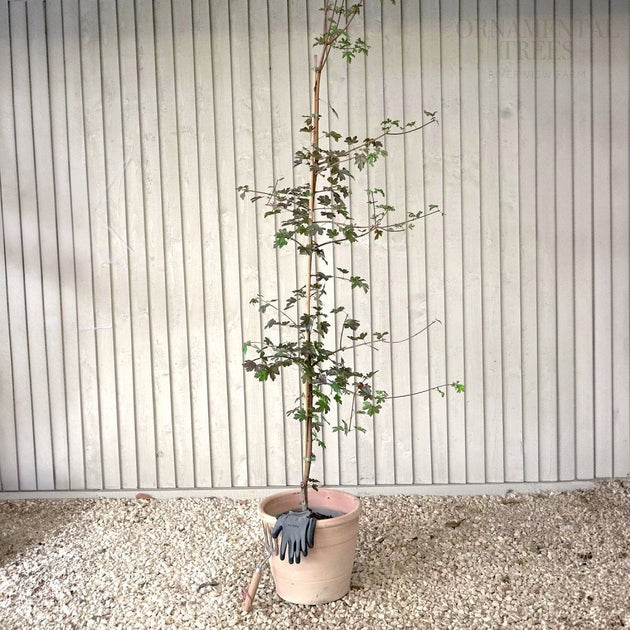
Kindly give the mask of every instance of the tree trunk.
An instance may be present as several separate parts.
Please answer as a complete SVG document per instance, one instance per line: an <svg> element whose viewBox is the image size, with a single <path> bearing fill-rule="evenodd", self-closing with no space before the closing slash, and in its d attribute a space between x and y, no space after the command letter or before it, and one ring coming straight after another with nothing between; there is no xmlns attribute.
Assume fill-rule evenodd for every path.
<svg viewBox="0 0 630 630"><path fill-rule="evenodd" d="M303 508L308 509L308 490L313 452L313 385L311 377L307 376L304 382L304 394L305 418L303 426L302 446L303 468L301 487ZM321 76L324 64L318 65L317 55L314 56L313 85L311 113L311 151L314 152L318 145L319 137L319 97ZM313 253L312 249L313 241L312 234L309 230L308 241L308 248L306 279L306 290L304 314L311 316L311 288L313 265ZM318 173L316 167L316 157L312 154L311 159L309 211L308 223L309 227L313 224L315 217L315 212L317 181ZM311 331L309 327L305 334L305 341L307 345L311 343Z"/></svg>

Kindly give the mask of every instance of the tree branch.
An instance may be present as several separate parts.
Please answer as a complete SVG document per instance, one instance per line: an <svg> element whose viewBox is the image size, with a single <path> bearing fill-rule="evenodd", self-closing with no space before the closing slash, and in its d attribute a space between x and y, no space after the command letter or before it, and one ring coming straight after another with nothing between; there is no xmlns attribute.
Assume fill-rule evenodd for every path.
<svg viewBox="0 0 630 630"><path fill-rule="evenodd" d="M353 160L353 155L352 154L363 148L365 148L377 141L387 136L394 135L406 135L423 129L429 125L438 122L436 118L434 118L418 126L397 132L390 131L386 131L379 135L372 138L367 138L361 143L346 150L339 153L339 158L336 164L341 164ZM317 165L326 161L317 161Z"/></svg>
<svg viewBox="0 0 630 630"><path fill-rule="evenodd" d="M365 229L365 231L355 236L356 240L364 237L379 229L385 232L392 232L403 231L404 226L434 214L443 214L439 209L425 214L424 214L419 217L409 219L390 225L383 226L380 222L374 224L368 228L356 228L359 229ZM317 247L324 247L331 244L335 245L340 244L346 241L346 237L341 239L335 239L323 242L324 243L317 243ZM380 220L386 216L384 213Z"/></svg>
<svg viewBox="0 0 630 630"><path fill-rule="evenodd" d="M285 317L290 320L291 323L298 327L299 325L295 320L282 309L278 306L272 302L266 300L259 294L256 299L261 303L274 309L283 317Z"/></svg>
<svg viewBox="0 0 630 630"><path fill-rule="evenodd" d="M446 383L436 386L430 387L424 390L397 395L387 396L386 399L394 399L414 396L417 395L427 393L434 390L439 390L442 395L445 393L440 390L443 388L452 387L456 387L456 383Z"/></svg>

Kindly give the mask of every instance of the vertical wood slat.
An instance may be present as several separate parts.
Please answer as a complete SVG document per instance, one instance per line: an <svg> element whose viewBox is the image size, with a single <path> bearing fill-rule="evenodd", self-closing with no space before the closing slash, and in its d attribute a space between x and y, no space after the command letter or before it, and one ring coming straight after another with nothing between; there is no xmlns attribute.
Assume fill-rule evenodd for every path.
<svg viewBox="0 0 630 630"><path fill-rule="evenodd" d="M195 95L195 59L192 5L185 3L172 3L174 36L173 40L177 114L177 136L179 143L179 153L178 157L183 249L183 262L186 297L186 315L188 331L188 359L191 432L189 445L190 451L186 454L193 462L193 485L209 486L211 482L211 466L208 447L209 443L206 345L204 319L203 255L200 235L201 229L197 109Z"/></svg>
<svg viewBox="0 0 630 630"><path fill-rule="evenodd" d="M12 384L13 380L10 331L9 329L7 279L6 274L0 274L0 298L7 306L6 311L0 321L0 400L8 401L4 409L4 413L0 415L0 433L3 437L0 443L0 491L14 491L19 489L18 463L16 445L15 411L11 402L13 398ZM4 236L3 205L2 195L0 198L0 235ZM4 238L0 238L0 260L6 262Z"/></svg>
<svg viewBox="0 0 630 630"><path fill-rule="evenodd" d="M483 357L482 316L482 263L479 245L481 241L481 227L479 182L480 178L480 119L478 103L480 87L478 15L476 3L460 3L460 53L461 127L466 130L461 139L462 161L461 165L462 199L463 258L465 262L463 270L464 336L465 368L463 378L467 388L465 414L466 438L466 460L467 482L482 483L486 481L485 466L486 454L484 416L484 382L482 364L478 357Z"/></svg>
<svg viewBox="0 0 630 630"><path fill-rule="evenodd" d="M286 100L275 90L274 77L277 71L287 80L288 72L283 72L272 59L276 59L282 64L288 64L288 52L279 50L287 45L288 29L282 29L282 35L271 38L269 23L276 23L280 18L272 6L262 3L250 3L251 45L253 108L253 126L255 154L255 184L257 189L262 190L275 180L274 157L277 151L274 136L277 126L272 123L276 118L279 106L288 107ZM286 471L284 461L284 423L282 378L276 385L264 388L264 409L257 411L255 419L264 433L266 452L266 483L273 485L283 485L286 481ZM263 221L258 218L258 239L260 286L261 295L270 297L279 294L278 253L269 246L273 241L274 225L272 221ZM259 201L254 209L248 201L243 209L260 217L267 208ZM286 14L287 9L285 5L276 8ZM278 117L284 120L291 119L289 114ZM274 105L275 98L282 105Z"/></svg>
<svg viewBox="0 0 630 630"><path fill-rule="evenodd" d="M418 238L418 234L412 232L387 235L389 279L388 304L391 322L388 328L391 342L409 338L412 333L412 326L419 326L412 318L413 311L409 298L407 268L416 261L408 256L408 240ZM384 118L404 121L406 115L400 96L403 92L403 64L402 18L401 11L384 12L383 19L383 72L386 79L384 89ZM393 423L394 472L393 481L398 484L413 483L412 430L411 400L407 398L395 398L391 404ZM405 219L405 138L393 137L386 145L390 156L386 163L386 179L387 203L397 209L390 219L393 223ZM391 389L387 392L394 396L409 393L412 386L410 375L410 356L408 344L392 344L391 349ZM416 103L417 110L408 114L421 119L420 103Z"/></svg>
<svg viewBox="0 0 630 630"><path fill-rule="evenodd" d="M430 324L427 308L425 241L425 231L434 217L420 220L407 242L409 264L407 271L408 292L410 309L409 317L410 321L409 328L414 335L410 343L410 382L412 391L423 391L429 388L428 359L428 331L415 334ZM405 119L424 118L422 104L433 111L437 105L430 95L424 96L422 82L417 80L418 68L422 62L421 32L417 25L420 21L420 5L415 3L402 3L403 47L403 78L404 86L403 103ZM430 414L430 398L424 393L411 397L412 433L411 440L413 483L431 483L432 470ZM407 136L404 141L406 154L405 170L406 195L404 200L407 210L414 212L425 211L430 201L425 198L423 182L417 161L409 158L424 154L424 134L420 132ZM437 132L429 127L433 138L437 138Z"/></svg>
<svg viewBox="0 0 630 630"><path fill-rule="evenodd" d="M522 455L523 433L522 408L522 371L520 293L520 283L519 166L519 104L518 83L515 79L518 75L518 54L514 45L514 33L504 29L497 36L498 61L497 70L498 92L499 187L500 219L499 232L500 244L502 359L503 419L504 477L506 481L516 482L524 480L524 463ZM518 2L499 2L497 19L499 24L516 24L518 20Z"/></svg>
<svg viewBox="0 0 630 630"><path fill-rule="evenodd" d="M569 0L555 3L555 52L554 56L555 66L555 197L554 202L556 209L556 264L557 268L556 297L557 320L557 397L558 457L558 479L575 479L575 383L574 364L575 360L574 345L575 330L574 321L574 307L575 301L573 275L574 257L572 231L573 213L572 98L573 94L572 87L571 39L570 4Z"/></svg>
<svg viewBox="0 0 630 630"><path fill-rule="evenodd" d="M13 110L12 64L3 62L0 66L0 143L3 149L0 153L0 202L2 238L2 262L4 266L1 280L2 294L6 301L2 311L2 363L0 367L0 385L4 409L0 417L0 471L3 491L13 491L36 486L34 475L34 457L30 441L25 443L24 433L32 428L27 418L29 397L25 387L29 377L26 354L19 350L26 348L26 330L23 324L25 316L22 277L21 246L18 205L19 194L15 150L15 134ZM12 47L8 3L0 6L0 56L4 59L11 59ZM15 381L21 377L23 387L15 387Z"/></svg>
<svg viewBox="0 0 630 630"><path fill-rule="evenodd" d="M120 56L117 7L113 4L99 4L99 13L101 48L104 147L105 152L106 196L108 211L108 225L110 253L109 267L112 296L111 314L116 396L116 404L120 477L117 487L134 488L138 486L136 450L136 429L134 404L132 331L130 317L130 304L129 261L131 251L127 232L125 186L125 174L129 165L124 158L122 92L119 60Z"/></svg>
<svg viewBox="0 0 630 630"><path fill-rule="evenodd" d="M226 358L228 378L231 470L231 485L247 486L247 439L246 420L244 416L244 387L241 363L242 348L241 307L241 282L239 274L241 251L238 214L234 211L236 180L235 167L236 161L234 139L234 119L232 81L230 3L221 1L211 3L212 52L215 93L222 95L215 100L217 174L219 185L219 205L221 237L223 246L221 264L226 289L224 296Z"/></svg>
<svg viewBox="0 0 630 630"><path fill-rule="evenodd" d="M66 73L64 63L64 26L61 2L46 3L47 63L49 77L51 164L54 178L53 182L57 240L59 250L60 302L63 349L56 365L57 370L63 362L65 410L65 417L57 419L66 425L67 451L67 461L62 465L68 469L68 488L73 489L85 487L79 353L79 340L77 330L77 310L72 201L70 189L66 87Z"/></svg>
<svg viewBox="0 0 630 630"><path fill-rule="evenodd" d="M368 119L366 59L357 59L358 68L348 69L348 95L355 95L354 99L350 96L351 112L348 129L349 135L360 138L369 135ZM352 476L358 484L374 483L375 473L375 462L374 423L361 418L355 421L367 431L357 433L347 452L354 467ZM372 281L369 264L370 244L364 240L351 248L351 273L365 278L370 284ZM372 319L371 298L353 292L349 303L356 318L362 322L371 323ZM363 205L364 195L358 194L350 200L353 214L362 222L369 221L369 213ZM356 366L368 365L371 359L371 353L368 347L353 348L351 359ZM368 173L351 167L351 171L358 190L363 192L369 188ZM361 14L355 19L357 32L365 41L367 34L367 13ZM347 446L341 444L342 455Z"/></svg>
<svg viewBox="0 0 630 630"><path fill-rule="evenodd" d="M154 15L156 66L156 73L162 201L166 282L166 319L168 323L169 367L171 395L170 420L174 445L175 487L194 487L194 461L192 455L192 428L189 362L189 330L187 312L186 269L184 265L184 244L182 220L181 163L182 156L178 120L179 107L174 55L175 49L172 3L166 0L154 2Z"/></svg>
<svg viewBox="0 0 630 630"><path fill-rule="evenodd" d="M23 270L25 309L25 319L23 323L28 341L21 349L28 357L28 376L22 372L17 378L26 377L30 391L29 411L31 426L27 432L32 435L32 456L35 467L35 478L30 481L29 486L44 489L54 488L54 472L51 436L49 379L46 352L45 308L43 290L43 275L39 226L40 216L37 184L38 176L33 121L33 96L31 78L31 38L29 34L29 18L27 4L10 3L9 7L12 41L12 65L16 160ZM28 422L27 418L18 418L18 424ZM31 23L31 32L36 28ZM47 200L41 199L45 205Z"/></svg>
<svg viewBox="0 0 630 630"><path fill-rule="evenodd" d="M498 55L496 35L490 28L490 32L479 32L479 58L480 166L481 262L482 284L481 288L482 312L483 360L485 437L485 469L487 482L498 482L503 480L505 462L503 449L504 437L503 384L501 311L502 307L501 282L501 241L500 228L501 224L499 166L498 75ZM492 1L478 0L479 24L491 24L497 20L496 4Z"/></svg>
<svg viewBox="0 0 630 630"><path fill-rule="evenodd" d="M612 237L611 249L612 263L611 267L612 283L612 381L613 462L613 476L623 476L630 467L630 424L626 421L630 414L630 271L628 263L630 256L630 194L628 183L630 168L628 147L630 143L630 135L628 111L630 111L630 88L628 68L630 64L630 6L619 0L611 0L610 45L611 152L610 156L611 174L611 205Z"/></svg>
<svg viewBox="0 0 630 630"><path fill-rule="evenodd" d="M138 54L138 79L141 164L143 183L143 199L145 211L145 226L148 274L147 289L149 301L149 311L151 355L146 367L150 369L153 386L153 401L151 412L153 416L154 472L148 466L145 474L149 480L151 473L155 474L158 487L172 487L176 485L173 429L171 422L171 392L169 370L169 348L166 281L166 267L164 247L164 229L162 211L161 167L159 149L159 128L153 3L149 0L139 0L135 5L136 38Z"/></svg>
<svg viewBox="0 0 630 630"><path fill-rule="evenodd" d="M308 29L307 5L299 0L292 0L288 3L269 3L269 23L277 25L278 32L270 41L272 129L274 181L282 181L289 185L293 184L294 178L291 166L294 148L301 146L304 134L299 133L303 120L298 116L310 110L309 91L311 49L304 35ZM282 451L283 475L286 483L294 485L301 481L301 453L290 446L300 440L300 427L286 412L295 407L296 393L300 387L298 374L292 371L281 376L283 404L283 419L277 419L268 426L271 430L275 425L282 438ZM277 252L278 292L282 300L286 300L298 283L296 252L286 247ZM302 77L301 81L294 80L296 76Z"/></svg>
<svg viewBox="0 0 630 630"><path fill-rule="evenodd" d="M100 460L104 488L117 488L120 484L119 434L115 384L113 312L112 308L111 255L109 232L111 207L109 205L105 156L104 115L104 102L102 96L102 74L99 7L96 3L79 3L79 24L83 103L83 122L85 133L85 165L89 220L89 238L92 262L93 300L91 304L94 320L92 327L96 338L96 358L95 373L98 396L98 407L93 411L101 441Z"/></svg>
<svg viewBox="0 0 630 630"><path fill-rule="evenodd" d="M12 383L13 379L10 332L9 328L7 280L6 272L0 275L0 300L6 304L4 316L0 320L0 400L7 401L3 412L0 416L0 433L3 437L0 443L0 491L14 491L19 489L19 481L16 443L15 411L12 403L13 395ZM0 194L0 235L3 237L5 233L3 211L3 199ZM7 259L5 254L4 239L0 237L0 259L6 264Z"/></svg>
<svg viewBox="0 0 630 630"><path fill-rule="evenodd" d="M573 189L574 221L573 226L574 250L575 316L575 411L577 479L587 479L595 476L594 453L595 446L594 423L593 284L592 197L593 193L592 163L593 130L592 126L591 49L591 22L590 3L583 0L574 0L572 9L573 47Z"/></svg>
<svg viewBox="0 0 630 630"><path fill-rule="evenodd" d="M252 138L253 158L254 178L251 183L261 190L273 182L271 89L269 20L267 3L249 3L248 19L250 36L251 89L252 109ZM282 429L282 389L275 384L258 393L258 398L250 396L250 406L258 404L250 420L253 426L249 437L256 445L256 468L250 472L250 483L267 484L282 483L283 476ZM254 277L258 276L259 285L256 290L265 296L277 295L277 276L275 251L270 245L273 241L273 222L263 220L262 216L267 209L261 201L255 206L246 201L242 206L242 212L247 213L254 224L253 238L256 242L257 262ZM260 336L260 319L251 316L257 315L257 309L252 305L245 303L250 316L258 326L256 333Z"/></svg>
<svg viewBox="0 0 630 630"><path fill-rule="evenodd" d="M264 486L298 482L300 461L295 446L299 426L283 412L294 404L298 380L289 375L264 387L242 372L241 342L259 335L261 319L247 301L258 292L288 296L301 267L293 252L269 250L273 225L235 195L236 184L251 183L263 189L280 176L291 182L291 155L304 139L298 130L308 106L312 38L322 20L316 4L302 1L83 2L50 0L47 4L2 2L0 17L0 53L11 62L0 67L0 208L2 218L0 339L3 343L0 392L5 405L0 420L0 490ZM459 378L467 383L466 396L399 398L362 433L350 438L325 433L330 446L315 466L316 476L335 484L537 481L627 474L630 466L628 240L628 6L619 0L523 0L446 3L407 0L399 5L371 3L354 24L371 46L370 54L348 67L334 59L323 96L335 107L349 95L348 110L325 122L359 136L370 135L383 118L418 119L423 108L438 109L441 127L389 143L391 158L371 173L357 173L353 207L361 211L361 190L387 183L390 201L405 212L439 203L446 216L429 218L408 236L334 252L334 263L370 280L373 292L366 301L337 282L330 305L352 299L355 317L398 340L437 317L444 323L407 344L353 353L359 366L376 360L376 384L396 394Z"/></svg>
<svg viewBox="0 0 630 630"><path fill-rule="evenodd" d="M440 3L440 31L442 102L440 131L442 136L443 169L444 253L444 289L445 297L444 332L446 340L444 377L446 381L464 378L464 326L462 256L463 250L461 160L461 97L459 72L453 72L452 68L458 68L461 47L459 35L459 7L457 3ZM466 438L464 418L465 398L449 389L447 393L448 449L448 479L450 483L466 483Z"/></svg>
<svg viewBox="0 0 630 630"><path fill-rule="evenodd" d="M331 57L328 64L321 96L325 114L323 121L330 129L340 132L349 128L349 107L338 107L334 105L348 103L350 96L347 90L348 64L336 57ZM326 448L323 454L323 473L322 482L327 485L338 485L342 477L347 475L348 462L344 461L346 457L351 458L355 454L344 449L353 441L345 440L343 435L334 432L331 426L325 425L322 433ZM325 310L329 311L335 308L336 304L347 304L351 302L352 296L347 281L335 278L332 283L332 289L325 297ZM331 245L328 249L327 256L329 263L329 268L322 267L322 271L333 274L339 268L351 270L352 265L350 248L338 248ZM329 335L330 339L340 339L345 313L339 313L334 317ZM342 418L348 411L343 404L336 408ZM351 363L351 352L346 352L343 359ZM336 145L329 140L329 148L340 148L340 143ZM336 108L334 114L328 105ZM303 134L305 140L307 134Z"/></svg>
<svg viewBox="0 0 630 630"><path fill-rule="evenodd" d="M229 402L227 374L226 345L223 336L225 328L225 315L222 302L225 289L221 265L223 245L221 239L220 216L218 209L219 190L217 170L217 160L214 112L215 91L213 79L213 67L215 63L210 38L210 8L207 2L196 0L193 5L193 19L195 26L195 39L196 65L195 69L199 154L200 192L205 298L204 310L207 328L206 349L209 405L209 450L212 485L226 488L231 485L230 433L228 406Z"/></svg>
<svg viewBox="0 0 630 630"><path fill-rule="evenodd" d="M85 153L83 113L83 100L78 2L61 3L64 59L74 59L75 63L65 64L65 104L66 108L68 165L67 184L70 196L69 203L72 220L72 238L74 249L74 269L76 304L76 334L78 338L79 388L77 395L81 405L81 431L70 435L76 441L73 449L82 448L83 488L94 489L103 487L100 462L101 454L101 444L98 420L98 397L96 377L96 355L95 338L96 334L92 301L93 288L89 217L89 207L85 166ZM81 482L81 469L77 466L78 473Z"/></svg>
<svg viewBox="0 0 630 630"><path fill-rule="evenodd" d="M597 185L592 198L593 212L593 272L594 392L595 473L599 477L613 476L613 403L613 389L612 356L613 342L612 320L611 197L611 156L610 48L609 0L594 0L591 5L592 22L591 41L592 67L592 118L594 142L592 150L592 176Z"/></svg>
<svg viewBox="0 0 630 630"><path fill-rule="evenodd" d="M366 68L366 104L367 136L373 134L373 130L379 128L380 122L386 118L384 96L385 86L383 72L383 61L384 55L383 26L381 6L373 3L365 6L365 21L366 35L371 43L370 55ZM395 460L392 407L389 405L366 426L373 437L374 463L374 475L372 483L395 484ZM369 259L366 263L369 270L369 283L371 287L380 286L388 286L390 269L388 263L387 241L382 241L369 243ZM391 323L388 298L372 290L369 295L371 315L370 325L374 331L390 330ZM375 369L378 373L374 383L381 389L392 392L391 347L385 347L371 353ZM369 188L386 189L387 165L381 160L367 174Z"/></svg>
<svg viewBox="0 0 630 630"><path fill-rule="evenodd" d="M37 219L41 255L43 312L46 360L48 377L49 417L54 478L49 479L45 485L40 482L39 487L68 489L69 482L64 372L62 368L63 356L62 314L61 310L58 245L60 238L57 229L54 180L52 167L53 161L51 142L51 121L49 95L46 30L44 5L34 4L28 8L30 72L31 91L33 107L33 130L38 214Z"/></svg>
<svg viewBox="0 0 630 630"><path fill-rule="evenodd" d="M556 252L556 211L553 194L555 178L554 160L555 114L555 67L553 51L553 32L548 32L554 20L553 2L537 0L535 7L535 34L537 50L542 50L536 57L535 69L536 75L535 89L536 123L536 249L538 381L538 403L539 477L543 480L557 479L557 394L556 379L546 375L556 373L557 364L556 315L556 276L555 272Z"/></svg>
<svg viewBox="0 0 630 630"><path fill-rule="evenodd" d="M481 286L481 254L478 245L481 241L481 226L479 184L480 172L480 155L479 76L480 70L478 66L479 50L478 16L476 3L468 2L460 4L461 33L460 66L462 70L460 77L461 101L461 126L467 131L462 136L462 200L463 258L465 262L463 270L464 302L464 381L466 385L466 478L468 482L481 483L486 481L485 465L484 388L482 365L479 359L483 354Z"/></svg>
<svg viewBox="0 0 630 630"><path fill-rule="evenodd" d="M536 82L535 47L535 0L522 0L519 4L519 44L524 52L518 56L518 84L519 104L518 119L519 141L519 214L520 246L520 278L521 358L523 405L522 417L523 445L523 474L525 482L539 479L538 382L538 328L537 315L536 234L536 95L535 86Z"/></svg>
<svg viewBox="0 0 630 630"><path fill-rule="evenodd" d="M444 227L440 215L425 218L425 231L424 250L427 298L426 303L427 323L438 319L443 325L433 326L427 331L428 371L428 387L441 386L444 382L446 365L444 282ZM441 80L440 21L439 2L421 2L420 24L421 28L422 90L424 104L433 111L443 101ZM445 402L438 392L432 391L428 394L430 415L432 474L432 483L449 483L449 461L448 426ZM438 129L434 125L424 132L422 162L425 212L432 204L444 210L443 197L442 140Z"/></svg>
<svg viewBox="0 0 630 630"><path fill-rule="evenodd" d="M119 38L121 107L122 125L122 162L124 166L124 197L127 214L126 226L128 253L125 251L128 268L129 288L129 316L131 328L132 378L128 386L133 385L133 410L126 413L133 413L135 438L136 472L138 486L142 488L154 487L157 483L155 459L156 448L153 421L153 393L152 389L150 312L149 303L149 277L145 231L148 213L143 201L143 164L141 134L139 78L139 49L137 44L138 30L135 23L135 8L132 0L126 0L117 4ZM123 483L127 482L123 474Z"/></svg>
<svg viewBox="0 0 630 630"><path fill-rule="evenodd" d="M229 15L231 42L230 52L232 67L231 81L234 128L234 167L235 185L255 181L252 86L251 54L248 34L250 26L247 2L232 0L229 4ZM257 339L261 337L260 317L256 309L250 304L250 299L260 293L258 240L257 235L258 223L255 207L249 203L239 206L237 217L239 248L239 270L241 322L241 333L243 339ZM266 443L264 429L265 416L260 414L264 409L261 385L247 377L243 385L244 409L246 438L247 469L245 485L261 486L266 484ZM247 39L247 46L234 44ZM240 364L235 362L235 371L242 370ZM270 243L263 243L261 247L268 248ZM233 359L242 359L240 354Z"/></svg>

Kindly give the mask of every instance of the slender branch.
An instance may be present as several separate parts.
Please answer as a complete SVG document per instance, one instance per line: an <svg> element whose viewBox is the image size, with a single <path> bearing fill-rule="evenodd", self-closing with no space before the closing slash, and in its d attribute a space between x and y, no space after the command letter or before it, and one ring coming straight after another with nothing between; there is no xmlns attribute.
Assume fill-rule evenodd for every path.
<svg viewBox="0 0 630 630"><path fill-rule="evenodd" d="M345 163L352 160L354 153L387 136L394 135L406 135L423 129L433 123L437 123L437 119L433 118L419 126L397 132L391 131L386 131L379 135L373 138L368 138L358 145L351 147L344 151L339 152L335 165ZM262 191L248 188L246 193L263 196L270 198L275 197L277 188L274 184L272 192L266 191ZM311 163L311 168L316 168L319 173L326 169L319 168L319 165L327 163L327 158L320 160L313 160ZM323 192L328 192L326 189L310 191L313 196ZM312 145L317 147L319 140L319 133L318 132L317 139Z"/></svg>
<svg viewBox="0 0 630 630"><path fill-rule="evenodd" d="M349 419L347 423L346 423L348 427L349 432L352 428L352 420L355 416L355 411L357 394L352 395L352 401L349 415Z"/></svg>
<svg viewBox="0 0 630 630"><path fill-rule="evenodd" d="M390 232L403 231L402 227L407 224L412 223L420 219L423 219L434 214L441 214L441 211L437 210L432 212L426 213L420 217L403 221L389 226L382 226L381 223L376 223L364 232L355 236L356 241L357 240L370 234L376 230L380 229L385 232ZM340 244L346 241L348 239L343 238L341 239L333 239L317 245L320 247L324 247L331 244Z"/></svg>
<svg viewBox="0 0 630 630"><path fill-rule="evenodd" d="M367 138L361 143L346 150L339 153L338 157L340 158L335 164L340 164L350 161L354 158L352 154L363 148L367 147L377 141L387 136L394 135L406 135L423 129L429 125L438 122L436 118L434 118L418 126L397 132L390 131L386 131L379 135L373 138Z"/></svg>
<svg viewBox="0 0 630 630"><path fill-rule="evenodd" d="M336 35L322 47L322 50L320 66L320 71L324 67L334 44L344 31L346 32L363 5L363 0L356 3L354 10L351 12L349 18L347 12L345 16L346 21L342 29L338 27ZM330 29L325 20L324 25L324 33L328 33ZM338 0L336 0L333 9L333 19L337 8ZM340 21L337 20L337 27Z"/></svg>
<svg viewBox="0 0 630 630"><path fill-rule="evenodd" d="M324 7L324 15L323 28L322 33L326 33L328 29L327 28L328 13L330 8L330 4L329 2L325 2Z"/></svg>
<svg viewBox="0 0 630 630"><path fill-rule="evenodd" d="M442 322L436 318L428 324L423 328L417 331L408 337L403 339L388 341L390 340L382 339L383 343L394 344L403 343L410 340L415 337L427 331L430 327L436 323L442 324Z"/></svg>
<svg viewBox="0 0 630 630"><path fill-rule="evenodd" d="M375 223L368 225L356 225L352 223L345 223L329 219L318 220L317 224L330 224L336 227L352 227L357 230L368 231L373 230L380 226L383 229L401 228L404 226L434 214L440 214L443 212L439 210L434 210L422 214L413 218L406 219L402 221L389 225L384 226L380 225L382 220L388 213L381 213Z"/></svg>
<svg viewBox="0 0 630 630"><path fill-rule="evenodd" d="M427 393L434 390L438 390L449 387L453 386L453 383L446 383L439 385L428 388L424 390L397 395L387 396L386 399L394 399L408 397L417 395Z"/></svg>
<svg viewBox="0 0 630 630"><path fill-rule="evenodd" d="M282 309L274 303L264 299L259 293L258 300L262 303L271 307L277 311L280 315L289 319L297 328L298 323L289 315Z"/></svg>
<svg viewBox="0 0 630 630"><path fill-rule="evenodd" d="M375 344L384 343L392 345L393 344L403 343L410 340L428 330L431 325L442 322L435 318L434 320L421 329L417 331L408 337L397 340L388 340L384 338L378 339L373 339L356 344L354 344L347 346L340 346L331 353L336 354L350 349L354 349L365 346L369 346L376 350Z"/></svg>
<svg viewBox="0 0 630 630"><path fill-rule="evenodd" d="M342 343L343 337L346 322L350 316L346 313L343 324L342 324L338 347L342 347Z"/></svg>

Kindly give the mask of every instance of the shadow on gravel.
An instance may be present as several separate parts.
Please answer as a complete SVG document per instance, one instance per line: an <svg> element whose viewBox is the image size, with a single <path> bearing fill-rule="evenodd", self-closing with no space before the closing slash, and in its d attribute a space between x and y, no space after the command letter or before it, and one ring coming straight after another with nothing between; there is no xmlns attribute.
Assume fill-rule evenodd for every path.
<svg viewBox="0 0 630 630"><path fill-rule="evenodd" d="M89 511L93 500L72 501L66 500L19 500L17 501L0 501L0 567L4 566L18 557L28 550L39 547L45 547L51 540L63 534L64 528L80 519L88 517Z"/></svg>

